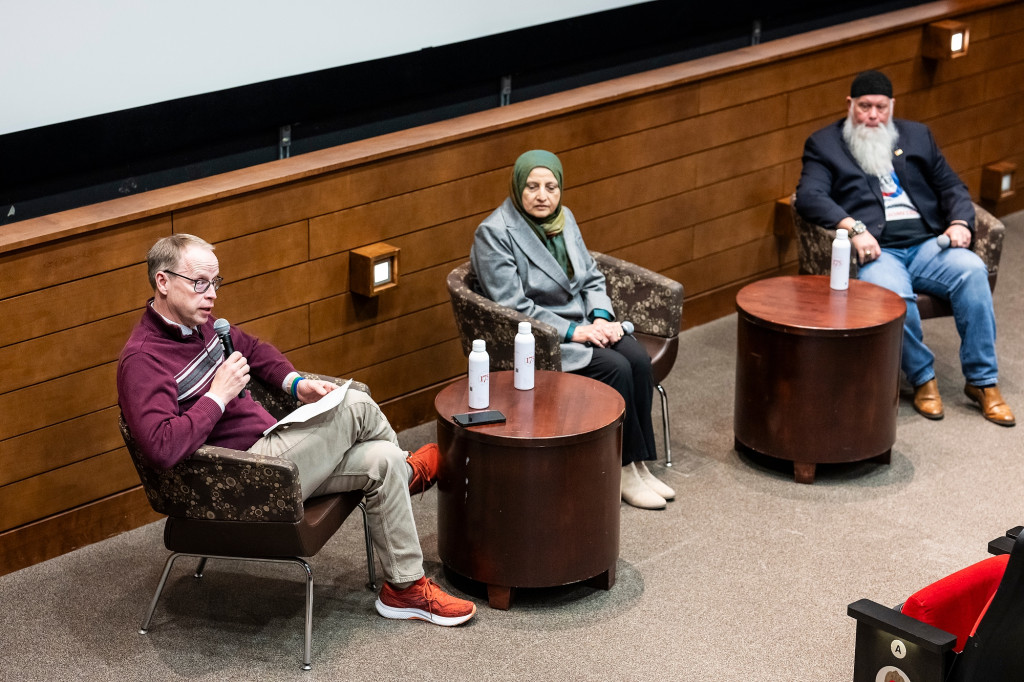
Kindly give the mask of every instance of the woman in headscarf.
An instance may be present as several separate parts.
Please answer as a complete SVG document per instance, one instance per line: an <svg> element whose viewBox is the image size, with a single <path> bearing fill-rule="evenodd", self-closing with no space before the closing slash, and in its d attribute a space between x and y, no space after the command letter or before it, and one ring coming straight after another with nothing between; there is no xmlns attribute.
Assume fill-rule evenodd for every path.
<svg viewBox="0 0 1024 682"><path fill-rule="evenodd" d="M515 163L510 184L510 196L477 228L470 261L486 297L555 327L562 338L561 351L562 371L588 376L614 387L622 396L626 405L623 443L621 491L622 499L633 506L660 510L676 493L652 474L644 462L657 459L651 414L654 383L651 371L651 359L634 337L624 334L606 291L605 279L587 249L571 210L561 205L564 171L556 155L539 149L523 153Z"/></svg>

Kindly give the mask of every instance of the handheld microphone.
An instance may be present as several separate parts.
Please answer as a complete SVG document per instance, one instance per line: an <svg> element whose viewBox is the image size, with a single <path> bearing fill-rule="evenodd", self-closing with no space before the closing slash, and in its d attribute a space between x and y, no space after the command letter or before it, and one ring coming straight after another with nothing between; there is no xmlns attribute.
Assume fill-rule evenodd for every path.
<svg viewBox="0 0 1024 682"><path fill-rule="evenodd" d="M233 344L230 335L230 324L225 318L219 318L214 323L214 330L220 339L224 349L224 355L225 359L231 355L234 351ZM239 394L239 398L244 397L245 393L244 387Z"/></svg>
<svg viewBox="0 0 1024 682"><path fill-rule="evenodd" d="M940 249L947 249L950 245L950 240L949 236L945 234L942 234L937 237L937 243Z"/></svg>
<svg viewBox="0 0 1024 682"><path fill-rule="evenodd" d="M624 333L632 336L635 328L632 322L628 321L623 321L619 323Z"/></svg>

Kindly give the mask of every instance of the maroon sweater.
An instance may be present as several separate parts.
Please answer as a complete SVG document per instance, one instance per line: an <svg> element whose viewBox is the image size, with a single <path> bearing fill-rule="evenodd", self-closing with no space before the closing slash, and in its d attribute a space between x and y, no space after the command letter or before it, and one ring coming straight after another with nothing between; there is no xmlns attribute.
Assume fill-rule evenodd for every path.
<svg viewBox="0 0 1024 682"><path fill-rule="evenodd" d="M243 450L250 448L276 420L246 392L244 399L235 397L229 401L223 415L216 401L203 395L209 390L216 371L224 361L223 345L212 328L216 318L212 317L196 333L185 335L178 326L169 324L148 304L144 315L133 331L120 356L117 374L118 401L127 424L145 456L152 465L164 469L172 467L204 444L208 444ZM232 326L231 337L234 348L247 358L251 375L277 387L294 368L276 348Z"/></svg>

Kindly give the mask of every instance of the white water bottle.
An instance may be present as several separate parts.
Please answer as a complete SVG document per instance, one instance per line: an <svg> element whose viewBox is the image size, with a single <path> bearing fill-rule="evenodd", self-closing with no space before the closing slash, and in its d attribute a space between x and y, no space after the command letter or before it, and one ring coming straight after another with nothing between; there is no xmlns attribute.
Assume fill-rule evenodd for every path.
<svg viewBox="0 0 1024 682"><path fill-rule="evenodd" d="M521 390L532 390L534 386L534 367L535 342L530 322L523 321L518 324L518 332L514 341L514 388Z"/></svg>
<svg viewBox="0 0 1024 682"><path fill-rule="evenodd" d="M851 244L848 237L848 230L840 228L836 230L836 237L832 243L830 279L830 287L834 290L846 290L849 286L849 279Z"/></svg>
<svg viewBox="0 0 1024 682"><path fill-rule="evenodd" d="M477 339L472 342L472 350L469 355L468 362L469 406L472 409L480 409L488 407L489 403L489 357L486 351L485 340Z"/></svg>

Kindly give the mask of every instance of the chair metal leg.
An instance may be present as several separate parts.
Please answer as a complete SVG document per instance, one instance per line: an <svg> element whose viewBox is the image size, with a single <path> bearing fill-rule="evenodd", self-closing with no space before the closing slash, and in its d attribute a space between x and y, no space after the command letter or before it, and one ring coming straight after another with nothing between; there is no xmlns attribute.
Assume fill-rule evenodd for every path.
<svg viewBox="0 0 1024 682"><path fill-rule="evenodd" d="M167 560L161 577L147 613L139 629L139 634L147 634L152 617L155 611L156 606L174 562L181 555L177 553L172 553Z"/></svg>
<svg viewBox="0 0 1024 682"><path fill-rule="evenodd" d="M661 385L657 383L656 388L660 395L661 399L662 415L666 463L666 467L672 467L669 414L666 390Z"/></svg>
<svg viewBox="0 0 1024 682"><path fill-rule="evenodd" d="M363 515L364 538L366 550L368 577L369 582L367 586L371 591L376 591L376 576L374 554L369 527L367 521L367 515L364 502L360 502L358 506Z"/></svg>
<svg viewBox="0 0 1024 682"><path fill-rule="evenodd" d="M217 559L279 563L291 563L298 564L304 571L306 575L305 619L304 632L303 670L311 670L312 621L313 605L313 585L312 570L309 564L303 559L299 557L270 558L260 557L237 557L180 553L172 553L167 560L161 577L148 611L139 631L140 634L146 634L160 596L165 585L171 569L176 559L184 556L196 558L200 560L196 570L196 577L202 577L202 572L208 559L212 558ZM371 581L375 580L375 576L371 572Z"/></svg>
<svg viewBox="0 0 1024 682"><path fill-rule="evenodd" d="M311 568L307 562L299 558L293 560L301 565L304 569L306 573L306 599L305 618L303 670L311 670L311 665L312 616L313 608L313 580Z"/></svg>

